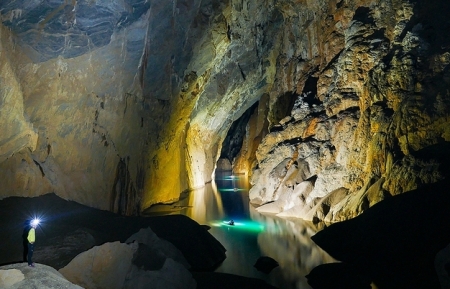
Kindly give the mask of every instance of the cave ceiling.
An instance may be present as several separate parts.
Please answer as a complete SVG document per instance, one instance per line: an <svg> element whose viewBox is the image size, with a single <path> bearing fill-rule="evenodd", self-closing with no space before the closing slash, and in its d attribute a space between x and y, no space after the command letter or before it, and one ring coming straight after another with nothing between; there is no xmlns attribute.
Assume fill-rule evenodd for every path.
<svg viewBox="0 0 450 289"><path fill-rule="evenodd" d="M134 1L130 0L120 1L34 1L22 0L20 1L1 1L0 10L3 24L11 29L18 37L23 45L28 45L36 51L35 61L44 61L61 56L65 58L77 57L85 53L109 44L114 30L127 27L147 12L150 7L150 1Z"/></svg>

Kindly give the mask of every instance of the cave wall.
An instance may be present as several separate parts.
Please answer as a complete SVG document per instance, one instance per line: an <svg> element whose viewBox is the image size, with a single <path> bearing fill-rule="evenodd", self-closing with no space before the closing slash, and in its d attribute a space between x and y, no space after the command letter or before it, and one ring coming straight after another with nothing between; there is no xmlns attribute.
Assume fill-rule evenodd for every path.
<svg viewBox="0 0 450 289"><path fill-rule="evenodd" d="M279 69L271 96L273 106L277 107L277 100L291 90L296 99L293 109L280 121L269 112L269 120L273 119L270 132L263 140L256 153L259 164L252 178L251 201L257 205L266 204L258 210L288 217L299 217L314 221L337 221L354 217L384 198L414 189L423 184L435 182L448 176L446 151L449 143L449 114L446 110L449 102L449 56L448 33L449 22L445 16L450 7L446 1L329 1L319 9L321 1L309 4L308 0L303 5L291 6L291 14L284 19L286 29L281 35L284 51L277 59ZM316 87L305 90L311 77L318 79Z"/></svg>
<svg viewBox="0 0 450 289"><path fill-rule="evenodd" d="M313 220L334 221L351 217L384 198L445 177L440 151L445 150L449 141L448 121L450 49L446 13L450 9L445 1L366 0L304 1L197 0L161 1L50 1L28 5L22 0L0 4L1 23L0 50L0 125L4 133L0 137L0 196L33 196L51 192L90 206L134 215L154 204L176 202L182 192L203 186L212 180L223 142L232 124L258 101L258 105L249 121L241 150L233 162L233 170L251 176L250 200L264 211Z"/></svg>
<svg viewBox="0 0 450 289"><path fill-rule="evenodd" d="M3 99L13 99L17 103L1 107L7 111L1 115L3 125L12 131L12 136L4 139L1 146L3 158L1 162L2 195L25 196L35 196L50 192L55 192L62 197L74 200L87 205L104 209L110 209L111 200L115 198L113 188L121 158L129 165L124 171L131 175L136 189L138 181L138 171L143 166L138 152L145 146L140 140L141 136L146 134L142 120L143 102L137 95L132 94L135 70L129 71L131 62L138 66L138 59L131 59L124 54L122 45L126 38L125 30L109 46L78 57L65 59L60 57L37 63L30 60L25 52L17 46L9 29L2 27L2 63L5 67L2 78ZM10 123L17 123L16 128ZM15 120L9 121L10 116Z"/></svg>

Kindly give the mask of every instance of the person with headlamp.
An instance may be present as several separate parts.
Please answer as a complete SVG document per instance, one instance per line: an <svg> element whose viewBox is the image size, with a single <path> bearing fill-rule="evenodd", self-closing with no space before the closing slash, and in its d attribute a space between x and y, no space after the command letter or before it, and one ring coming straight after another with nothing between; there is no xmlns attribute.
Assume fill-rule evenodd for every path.
<svg viewBox="0 0 450 289"><path fill-rule="evenodd" d="M35 230L37 226L39 223L39 219L33 219L30 224L31 226L30 230L29 230L27 238L28 242L28 252L27 256L28 266L33 267L35 267L35 265L32 261L32 255L33 257L35 238L36 240Z"/></svg>

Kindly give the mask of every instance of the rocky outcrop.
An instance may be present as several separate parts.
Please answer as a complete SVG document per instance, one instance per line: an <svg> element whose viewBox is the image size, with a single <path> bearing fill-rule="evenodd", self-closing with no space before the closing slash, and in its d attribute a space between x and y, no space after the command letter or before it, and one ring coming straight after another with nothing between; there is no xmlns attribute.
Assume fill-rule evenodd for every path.
<svg viewBox="0 0 450 289"><path fill-rule="evenodd" d="M386 197L402 193L449 176L447 166L449 160L445 151L449 144L448 127L449 114L443 111L450 99L448 93L448 40L442 38L448 25L443 12L450 8L445 1L417 2L395 1L388 5L381 1L370 5L361 1L341 2L321 10L317 9L320 4L299 6L297 12L285 16L285 23L297 19L308 33L308 39L303 39L305 33L294 34L286 28L280 37L292 35L288 42L291 46L291 56L279 57L277 67L287 67L277 71L278 81L270 94L274 102L272 111L279 105L275 102L287 91L292 91L292 108L283 119L273 117L271 131L262 141L256 153L259 165L253 175L250 196L252 202L263 206L258 210L277 213L281 216L300 217L307 220L332 222L352 218ZM303 50L296 51L293 44L303 43L308 43Z"/></svg>
<svg viewBox="0 0 450 289"><path fill-rule="evenodd" d="M58 271L51 267L42 264L38 264L33 268L29 267L26 263L20 263L3 266L0 267L0 287L3 288L13 289L34 288L42 288L55 289L59 288L76 289L82 289L84 288L70 282L61 275Z"/></svg>

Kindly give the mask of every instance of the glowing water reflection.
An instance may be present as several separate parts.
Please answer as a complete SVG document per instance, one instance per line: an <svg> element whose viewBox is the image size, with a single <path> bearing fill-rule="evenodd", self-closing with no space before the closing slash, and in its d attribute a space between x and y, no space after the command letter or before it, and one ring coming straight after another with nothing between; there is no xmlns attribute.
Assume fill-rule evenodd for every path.
<svg viewBox="0 0 450 289"><path fill-rule="evenodd" d="M220 241L227 250L227 258L216 271L262 279L279 288L290 289L307 289L311 288L307 283L305 277L315 266L335 261L309 239L317 231L307 223L300 220L288 220L270 216L262 215L249 205L248 193L249 187L247 179L242 176L233 176L225 174L220 174L216 176L216 181L202 189L191 192L184 207L180 212L201 223L211 226L210 233ZM260 256L270 256L281 264L269 274L265 274L252 267ZM234 220L234 225L228 225L230 220Z"/></svg>

